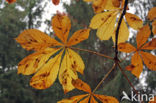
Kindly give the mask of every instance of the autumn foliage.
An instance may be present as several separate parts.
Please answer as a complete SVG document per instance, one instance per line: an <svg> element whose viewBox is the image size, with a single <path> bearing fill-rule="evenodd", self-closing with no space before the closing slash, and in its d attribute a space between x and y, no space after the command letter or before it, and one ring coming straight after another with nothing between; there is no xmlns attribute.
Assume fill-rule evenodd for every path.
<svg viewBox="0 0 156 103"><path fill-rule="evenodd" d="M29 75L34 74L30 81L31 86L37 89L45 89L50 87L55 81L58 76L59 81L62 86L65 94L66 93L74 89L78 89L86 92L86 94L70 97L72 98L64 99L57 103L89 103L87 102L94 103L98 103L99 100L103 103L119 103L117 99L113 97L109 96L102 95L96 94L91 89L89 85L78 78L77 72L84 74L85 65L81 57L78 53L73 50L77 50L71 47L88 39L89 35L91 29L97 29L96 34L100 40L107 40L112 39L116 48L115 52L119 51L131 54L131 64L124 68L129 71L138 78L143 70L143 63L151 70L156 71L156 56L145 50L156 50L156 39L150 33L156 34L156 7L152 8L149 12L147 17L152 23L152 30L150 29L149 24L143 25L143 21L136 15L126 12L124 16L123 10L129 10L128 6L125 6L128 0L83 0L86 2L91 2L95 15L90 21L90 27L75 31L71 37L69 37L69 33L71 28L71 22L68 15L59 13L54 16L51 23L52 27L57 39L51 37L44 33L40 31L35 29L31 29L25 30L16 38L16 41L21 44L22 47L27 50L32 50L36 52L24 58L18 65L18 73L20 74ZM127 41L129 37L129 31L128 26L132 28L138 32L136 37L137 47L135 47ZM119 67L123 74L124 73L122 68L120 65L120 58L118 56L113 58L114 57L103 56L114 61L114 66ZM59 0L51 0L55 5L59 5ZM16 0L6 0L10 3L14 2ZM125 18L120 18L122 14ZM117 42L116 36L118 36L118 42ZM115 31L119 30L119 32Z"/></svg>

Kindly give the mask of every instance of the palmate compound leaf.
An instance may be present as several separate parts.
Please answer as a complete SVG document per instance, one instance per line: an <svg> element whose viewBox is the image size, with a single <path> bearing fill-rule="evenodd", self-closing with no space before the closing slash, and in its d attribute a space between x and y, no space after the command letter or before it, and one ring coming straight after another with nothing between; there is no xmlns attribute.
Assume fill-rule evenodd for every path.
<svg viewBox="0 0 156 103"><path fill-rule="evenodd" d="M113 40L115 43L115 34L116 34L115 32L117 28L117 23L116 21L120 19L117 19L117 15L120 14L120 16L123 8L122 5L124 4L124 0L123 0L121 4L121 0L108 0L106 6L109 4L115 6L115 3L117 3L121 5L121 6L118 7L117 4L115 9L115 10L110 9L106 9L107 7L106 8L105 6L105 10L108 10L97 14L91 19L90 28L95 29L97 29L97 33L96 33L100 40L106 40L110 39L111 36ZM128 39L129 35L129 31L126 23L127 20L128 25L133 28L137 30L143 26L143 23L141 19L137 16L133 14L127 13L126 16L126 21L123 19L121 24L120 27L118 39L118 43L124 42ZM113 4L111 3L116 2Z"/></svg>
<svg viewBox="0 0 156 103"><path fill-rule="evenodd" d="M149 53L145 52L143 52L144 48L146 50L155 50L156 48L156 40L154 37L151 42L146 43L151 32L150 33L150 29L148 25L146 25L140 29L138 33L136 38L137 44L137 49L130 44L126 43L120 43L118 46L118 50L123 52L130 53L135 52L131 59L131 65L127 66L126 69L132 72L135 76L139 78L140 75L143 69L143 62L145 63L147 67L151 70L156 70L156 56L153 55Z"/></svg>
<svg viewBox="0 0 156 103"><path fill-rule="evenodd" d="M16 0L5 0L10 4L16 2Z"/></svg>
<svg viewBox="0 0 156 103"><path fill-rule="evenodd" d="M58 37L64 43L60 43L53 38L51 38L47 35L40 31L35 29L32 29L26 30L19 35L16 39L16 41L22 45L22 47L28 50L32 50L36 51L36 52L23 59L19 64L18 67L18 73L22 73L23 74L28 75L36 73L32 78L30 82L31 86L37 89L45 89L49 87L53 84L56 79L58 74L59 74L59 80L63 87L65 93L66 93L75 88L71 83L72 79L78 79L77 72L83 73L85 66L82 59L81 58L77 53L70 49L69 48L70 46L75 45L88 38L90 29L82 29L74 33L68 43L67 40L70 27L70 19L65 15L57 14L57 15L53 17L53 18L55 23L52 23L54 30ZM59 33L63 33L64 34L59 34ZM63 59L63 60L60 59L64 58Z"/></svg>
<svg viewBox="0 0 156 103"><path fill-rule="evenodd" d="M99 102L95 99L99 99L102 103L119 103L117 99L113 97L109 96L100 95L92 93L91 90L90 86L86 83L79 79L75 79L75 81L73 78L72 82L73 86L78 89L88 93L88 94L81 95L70 97L72 98L64 99L63 100L56 102L59 103L89 103L89 99L90 101L90 103L97 103Z"/></svg>

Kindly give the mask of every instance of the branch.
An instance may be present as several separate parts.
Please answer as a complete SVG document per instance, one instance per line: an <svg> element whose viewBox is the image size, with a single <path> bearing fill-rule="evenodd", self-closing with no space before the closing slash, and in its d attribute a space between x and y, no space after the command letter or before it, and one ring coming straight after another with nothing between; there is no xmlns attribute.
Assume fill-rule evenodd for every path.
<svg viewBox="0 0 156 103"><path fill-rule="evenodd" d="M125 2L124 6L123 11L119 20L116 32L115 41L115 56L114 58L117 62L118 60L118 38L119 34L120 26L122 22L122 20L124 16L126 13L126 9L128 4L128 0L125 0Z"/></svg>
<svg viewBox="0 0 156 103"><path fill-rule="evenodd" d="M113 60L113 58L109 56L105 55L104 54L93 51L86 49L77 48L73 47L68 47L74 50L78 50L87 52L100 56Z"/></svg>
<svg viewBox="0 0 156 103"><path fill-rule="evenodd" d="M108 72L102 79L98 84L95 89L94 89L92 93L93 93L98 89L105 79L106 79L116 66L115 62L114 64L110 70Z"/></svg>

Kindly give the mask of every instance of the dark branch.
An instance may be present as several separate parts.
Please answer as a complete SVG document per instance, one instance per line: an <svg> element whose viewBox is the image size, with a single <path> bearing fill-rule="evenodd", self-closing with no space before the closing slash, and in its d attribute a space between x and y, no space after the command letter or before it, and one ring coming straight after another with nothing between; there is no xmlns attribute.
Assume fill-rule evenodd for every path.
<svg viewBox="0 0 156 103"><path fill-rule="evenodd" d="M115 56L114 58L117 62L118 60L118 39L120 26L122 22L122 20L124 16L126 13L126 9L128 4L128 0L125 0L125 2L122 14L121 15L117 26L115 40Z"/></svg>

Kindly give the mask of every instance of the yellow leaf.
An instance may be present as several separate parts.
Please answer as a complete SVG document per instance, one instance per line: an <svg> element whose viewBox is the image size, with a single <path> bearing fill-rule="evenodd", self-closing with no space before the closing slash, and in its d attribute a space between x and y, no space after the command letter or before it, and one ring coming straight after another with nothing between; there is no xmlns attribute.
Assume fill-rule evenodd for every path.
<svg viewBox="0 0 156 103"><path fill-rule="evenodd" d="M30 85L35 88L38 89L45 89L50 87L54 82L56 80L59 69L59 67L61 59L62 52L60 53L53 58L49 60L46 64L42 66L40 70L31 78Z"/></svg>
<svg viewBox="0 0 156 103"><path fill-rule="evenodd" d="M149 53L147 53L142 51L140 52L143 60L146 65L150 70L154 70L155 72L156 68L156 56Z"/></svg>
<svg viewBox="0 0 156 103"><path fill-rule="evenodd" d="M27 50L36 50L36 51L45 49L45 48L54 46L63 45L57 41L49 36L38 30L34 29L27 29L29 30L24 30L16 39L17 42L21 44L21 46Z"/></svg>
<svg viewBox="0 0 156 103"><path fill-rule="evenodd" d="M123 52L130 53L136 51L136 48L130 44L128 43L120 43L118 46L118 50Z"/></svg>
<svg viewBox="0 0 156 103"><path fill-rule="evenodd" d="M126 13L126 15L125 16L129 26L133 28L134 29L138 30L139 29L143 26L143 22L139 17L135 15L130 13Z"/></svg>
<svg viewBox="0 0 156 103"><path fill-rule="evenodd" d="M89 35L90 29L82 29L77 31L76 31L69 40L67 44L69 46L75 45L79 43L84 40L88 39Z"/></svg>
<svg viewBox="0 0 156 103"><path fill-rule="evenodd" d="M104 11L104 9L106 5L108 0L93 0L93 4L92 7L95 13L99 13L103 11Z"/></svg>
<svg viewBox="0 0 156 103"><path fill-rule="evenodd" d="M64 43L66 43L68 36L71 26L71 22L69 18L68 17L68 16L62 14L59 14L55 15L52 19L52 27L55 33L60 40Z"/></svg>
<svg viewBox="0 0 156 103"><path fill-rule="evenodd" d="M90 103L98 103L93 96L91 96Z"/></svg>
<svg viewBox="0 0 156 103"><path fill-rule="evenodd" d="M155 97L151 99L148 103L156 103L156 95Z"/></svg>
<svg viewBox="0 0 156 103"><path fill-rule="evenodd" d="M72 82L73 86L78 89L86 92L91 93L91 89L89 85L81 80L80 79L76 79L74 80L73 78Z"/></svg>
<svg viewBox="0 0 156 103"><path fill-rule="evenodd" d="M82 75L85 67L85 66L83 61L79 54L78 54L72 50L71 49L67 49L67 52L70 59L71 65L72 63L71 67L72 69L77 71L81 73Z"/></svg>
<svg viewBox="0 0 156 103"><path fill-rule="evenodd" d="M64 93L66 93L72 90L73 88L74 90L74 86L72 84L72 79L77 79L78 78L76 70L77 69L72 67L73 63L72 63L67 50L65 52L65 56L63 58L60 69L59 74L59 80L63 87L64 91Z"/></svg>
<svg viewBox="0 0 156 103"><path fill-rule="evenodd" d="M147 40L151 33L149 25L145 25L145 26L141 28L137 34L136 38L137 44L137 48L140 48Z"/></svg>
<svg viewBox="0 0 156 103"><path fill-rule="evenodd" d="M123 18L121 25L120 26L118 38L118 43L121 43L126 41L126 39L127 41L129 36L129 32L126 22L125 24L125 20ZM112 36L113 41L115 42L115 33L116 35L115 31L114 34Z"/></svg>
<svg viewBox="0 0 156 103"><path fill-rule="evenodd" d="M59 103L77 103L82 99L88 95L89 94L83 94L85 95L81 95L70 97L72 98L64 99L63 100L56 102Z"/></svg>
<svg viewBox="0 0 156 103"><path fill-rule="evenodd" d="M153 7L153 9L152 7L148 13L148 19L151 20L155 19L156 17L156 7Z"/></svg>
<svg viewBox="0 0 156 103"><path fill-rule="evenodd" d="M106 5L104 9L107 10L119 9L119 8L115 6L116 4L114 6L114 3L118 3L113 1L115 0L107 0L107 1Z"/></svg>
<svg viewBox="0 0 156 103"><path fill-rule="evenodd" d="M78 103L88 103L90 98L90 96L87 97Z"/></svg>
<svg viewBox="0 0 156 103"><path fill-rule="evenodd" d="M156 48L156 38L153 38L152 41L149 42L144 45L141 49L151 50L155 50Z"/></svg>
<svg viewBox="0 0 156 103"><path fill-rule="evenodd" d="M152 21L152 31L155 36L156 34L156 19L153 23Z"/></svg>
<svg viewBox="0 0 156 103"><path fill-rule="evenodd" d="M134 74L138 79L140 75L143 70L143 65L142 60L138 52L137 52L132 56L131 60L131 64L129 68L129 66L125 68L127 69L131 69L130 72L131 70L132 74Z"/></svg>
<svg viewBox="0 0 156 103"><path fill-rule="evenodd" d="M90 26L92 29L96 29L100 27L105 23L108 21L109 21L109 23L110 23L112 19L110 20L108 19L112 18L115 13L115 11L110 11L108 12L100 13L95 15L91 20ZM115 23L114 22L114 24L115 24ZM114 26L114 25L113 24L113 26ZM107 24L108 24L108 23L107 23Z"/></svg>
<svg viewBox="0 0 156 103"><path fill-rule="evenodd" d="M51 56L59 50L57 49L47 48L47 49L40 51L39 51L28 56L21 61L20 62L18 65L18 73L21 73L25 75L29 75L34 73L38 71L46 62L50 57Z"/></svg>
<svg viewBox="0 0 156 103"><path fill-rule="evenodd" d="M113 34L114 33L116 18L117 14L115 11L114 13L107 16L108 17L104 19L102 26L99 27L97 31L97 36L98 36L100 40L106 40L110 39L110 38Z"/></svg>
<svg viewBox="0 0 156 103"><path fill-rule="evenodd" d="M99 95L100 94L95 94L93 95L103 103L119 103L117 99L113 97L109 96Z"/></svg>

